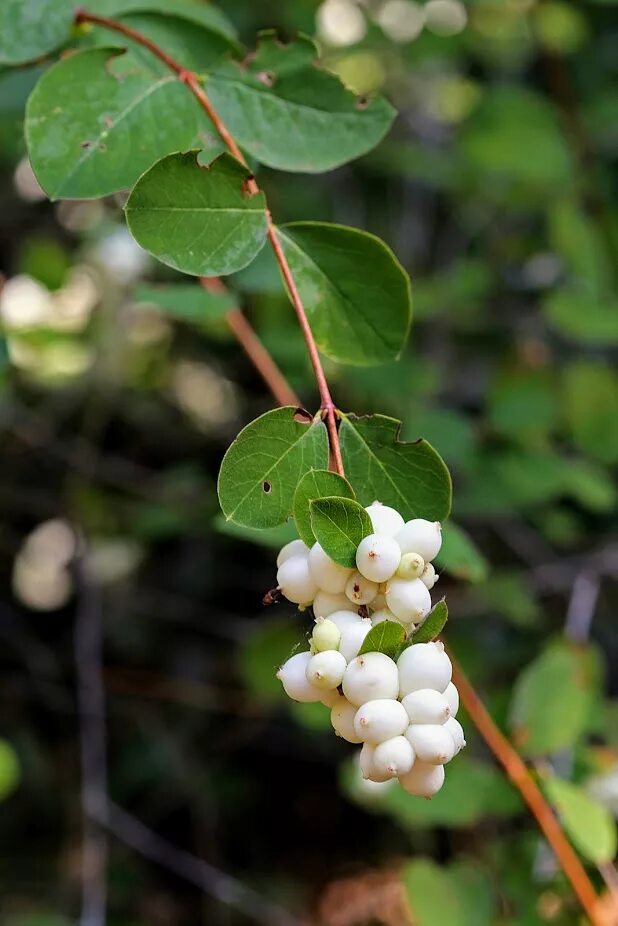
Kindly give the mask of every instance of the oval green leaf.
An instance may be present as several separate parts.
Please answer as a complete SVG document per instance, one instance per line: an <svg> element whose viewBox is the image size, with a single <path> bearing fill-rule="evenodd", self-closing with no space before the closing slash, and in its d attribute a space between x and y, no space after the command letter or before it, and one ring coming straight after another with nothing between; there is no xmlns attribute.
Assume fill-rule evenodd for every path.
<svg viewBox="0 0 618 926"><path fill-rule="evenodd" d="M326 470L310 470L300 481L295 492L293 506L293 516L299 536L307 546L311 547L316 541L311 525L310 505L312 501L321 498L336 496L354 499L355 495L347 480L336 473Z"/></svg>
<svg viewBox="0 0 618 926"><path fill-rule="evenodd" d="M360 650L359 655L372 652L380 652L386 654L392 659L396 660L404 647L405 637L405 631L402 625L394 621L384 620L373 627L366 637Z"/></svg>
<svg viewBox="0 0 618 926"><path fill-rule="evenodd" d="M210 3L197 3L192 0L97 0L97 14L126 19L130 14L152 12L180 18L199 26L205 27L220 34L233 42L236 38L236 29L222 11Z"/></svg>
<svg viewBox="0 0 618 926"><path fill-rule="evenodd" d="M395 419L380 415L361 417L346 414L341 421L339 436L346 475L360 502L366 506L378 500L397 509L406 520L418 517L442 521L449 515L451 504L451 481L449 472L443 460L431 445L422 439L414 442L402 442L398 439L402 423Z"/></svg>
<svg viewBox="0 0 618 926"><path fill-rule="evenodd" d="M326 429L322 421L300 413L292 406L269 411L246 426L231 445L223 458L218 480L218 491L221 507L227 519L249 527L268 528L284 522L292 512L293 496L299 481L309 469L323 469L328 464L328 441Z"/></svg>
<svg viewBox="0 0 618 926"><path fill-rule="evenodd" d="M484 582L487 578L489 570L487 561L468 533L452 521L448 521L442 528L442 545L435 564L457 578L474 583Z"/></svg>
<svg viewBox="0 0 618 926"><path fill-rule="evenodd" d="M339 362L357 365L375 365L398 358L405 344L410 327L412 310L409 277L392 252L379 238L360 230L332 224L315 222L298 222L278 228L277 232L305 306L317 344L322 352Z"/></svg>
<svg viewBox="0 0 618 926"><path fill-rule="evenodd" d="M383 138L393 121L395 111L387 101L377 96L370 100L357 98L332 74L316 65L316 47L306 36L284 45L273 33L262 33L259 48L242 62L231 62L219 68L209 76L207 90L210 98L226 125L242 147L260 162L276 169L311 173L330 170L367 152Z"/></svg>
<svg viewBox="0 0 618 926"><path fill-rule="evenodd" d="M68 0L2 0L0 7L0 65L14 66L34 60L57 49L68 39L77 3L73 3Z"/></svg>
<svg viewBox="0 0 618 926"><path fill-rule="evenodd" d="M337 563L348 568L354 568L356 564L356 550L362 539L372 533L373 529L370 517L363 507L354 500L340 497L325 497L310 502L310 516L312 533L328 555Z"/></svg>
<svg viewBox="0 0 618 926"><path fill-rule="evenodd" d="M412 636L411 640L411 644L431 642L437 638L443 630L448 620L448 609L445 600L441 599L431 610L420 626Z"/></svg>
<svg viewBox="0 0 618 926"><path fill-rule="evenodd" d="M266 201L263 193L250 194L247 189L248 170L228 154L224 154L207 166L200 165L197 151L170 155L153 166L136 184L125 207L126 218L131 232L140 245L166 265L189 274L209 276L227 275L241 269L251 262L264 245L267 232Z"/></svg>
<svg viewBox="0 0 618 926"><path fill-rule="evenodd" d="M542 787L548 799L555 807L560 817L561 822L576 847L589 862L600 864L611 862L615 857L618 845L616 823L608 809L587 794L581 787L556 777L542 779Z"/></svg>
<svg viewBox="0 0 618 926"><path fill-rule="evenodd" d="M177 320L197 324L203 322L221 318L236 305L236 300L233 294L227 291L221 292L210 292L192 282L173 284L145 285L138 287L134 294L135 303L143 303L156 306L171 317Z"/></svg>
<svg viewBox="0 0 618 926"><path fill-rule="evenodd" d="M95 48L75 53L61 60L44 74L31 95L26 110L25 132L32 166L39 182L50 198L96 198L130 187L154 162L173 151L211 145L217 151L212 125L195 100L178 78L154 59L148 64L131 53L112 48ZM82 87L88 87L88 93L75 92Z"/></svg>

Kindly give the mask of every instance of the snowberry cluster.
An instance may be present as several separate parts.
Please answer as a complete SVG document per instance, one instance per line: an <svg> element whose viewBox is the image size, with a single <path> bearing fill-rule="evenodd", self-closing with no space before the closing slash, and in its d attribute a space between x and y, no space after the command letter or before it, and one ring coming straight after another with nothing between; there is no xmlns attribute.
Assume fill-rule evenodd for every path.
<svg viewBox="0 0 618 926"><path fill-rule="evenodd" d="M380 651L358 654L372 627L385 620L401 623L409 634L423 621L431 607L430 590L438 579L431 562L441 547L441 524L418 518L405 523L398 511L376 502L367 508L375 532L361 540L356 552L356 571L336 564L316 542L310 549L299 539L283 547L278 558L278 585L285 598L303 607L311 605L316 619L308 651L295 653L279 670L278 677L290 699L302 702L320 701L331 709L331 722L336 733L350 743L361 744L360 766L363 777L376 783L396 778L409 793L429 798L440 790L444 781L444 767L465 745L463 730L455 718L459 703L458 691L451 681L452 666L441 642L419 643L406 647L396 661Z"/></svg>

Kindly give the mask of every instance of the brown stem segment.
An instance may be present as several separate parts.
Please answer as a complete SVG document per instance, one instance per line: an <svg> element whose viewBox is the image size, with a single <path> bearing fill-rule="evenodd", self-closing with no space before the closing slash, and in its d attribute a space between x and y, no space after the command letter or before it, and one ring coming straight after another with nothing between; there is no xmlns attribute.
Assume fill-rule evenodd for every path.
<svg viewBox="0 0 618 926"><path fill-rule="evenodd" d="M318 387L321 401L321 407L327 427L333 468L343 477L344 472L337 427L337 414L323 369L316 344L302 300L286 257L277 235L270 211L266 209L266 214L269 240L284 279L305 340ZM219 136L229 151L240 163L247 166L241 150L210 101L197 74L183 67L159 46L142 34L121 22L80 9L75 16L76 24L91 23L119 33L146 48L176 74L192 93L208 116ZM261 190L252 175L247 182L248 193L255 194Z"/></svg>
<svg viewBox="0 0 618 926"><path fill-rule="evenodd" d="M453 667L453 680L459 692L462 702L482 737L501 764L510 780L516 786L545 836L589 919L593 926L601 926L599 899L592 883L584 867L568 840L557 818L523 760L495 723L453 655L449 652Z"/></svg>
<svg viewBox="0 0 618 926"><path fill-rule="evenodd" d="M291 405L300 407L302 403L299 397L290 385L249 322L239 308L232 308L225 315L226 322L240 344L279 405ZM227 290L220 279L201 277L200 281L202 286L208 291L214 293L222 293Z"/></svg>

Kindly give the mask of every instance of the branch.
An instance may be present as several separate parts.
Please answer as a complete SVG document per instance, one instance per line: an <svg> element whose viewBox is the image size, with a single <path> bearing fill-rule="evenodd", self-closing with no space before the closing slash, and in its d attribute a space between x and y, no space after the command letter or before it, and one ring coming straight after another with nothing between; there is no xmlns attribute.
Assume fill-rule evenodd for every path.
<svg viewBox="0 0 618 926"><path fill-rule="evenodd" d="M285 254L277 236L277 232L269 208L266 212L268 238L282 274L304 338L320 395L322 409L327 427L333 467L342 476L344 472L337 427L337 413L324 372L315 340L309 323L304 305ZM75 24L92 23L121 34L147 49L177 75L180 81L186 85L208 116L219 136L231 154L244 166L248 166L241 149L215 109L203 88L200 77L194 72L186 69L159 46L142 34L121 22L83 10L76 11ZM252 174L246 184L249 194L259 193L260 189Z"/></svg>

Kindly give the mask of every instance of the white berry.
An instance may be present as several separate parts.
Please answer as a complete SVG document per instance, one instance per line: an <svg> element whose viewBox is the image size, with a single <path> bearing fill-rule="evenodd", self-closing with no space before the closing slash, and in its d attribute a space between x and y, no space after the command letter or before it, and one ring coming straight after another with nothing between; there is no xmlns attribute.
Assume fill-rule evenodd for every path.
<svg viewBox="0 0 618 926"><path fill-rule="evenodd" d="M375 626L380 623L387 620L397 622L397 619L393 613L386 607L382 609L374 611L371 617L372 625Z"/></svg>
<svg viewBox="0 0 618 926"><path fill-rule="evenodd" d="M452 665L441 643L432 642L415 644L405 649L400 656L397 663L400 683L400 694L402 698L413 691L426 688L431 688L442 693L451 680L452 670Z"/></svg>
<svg viewBox="0 0 618 926"><path fill-rule="evenodd" d="M349 600L357 606L370 604L377 594L378 588L378 584L365 578L358 571L354 571L347 581L345 588L345 593Z"/></svg>
<svg viewBox="0 0 618 926"><path fill-rule="evenodd" d="M283 594L289 601L298 604L309 604L314 598L318 588L310 573L309 568L308 558L304 556L293 556L284 561L277 571L277 583Z"/></svg>
<svg viewBox="0 0 618 926"><path fill-rule="evenodd" d="M411 724L445 724L451 713L449 704L444 695L433 689L426 688L414 691L405 696L401 702L406 710Z"/></svg>
<svg viewBox="0 0 618 926"><path fill-rule="evenodd" d="M447 730L454 740L455 750L455 756L465 747L466 743L464 732L460 723L452 716L443 727Z"/></svg>
<svg viewBox="0 0 618 926"><path fill-rule="evenodd" d="M358 653L361 648L366 637L372 627L372 623L370 619L360 619L358 622L349 624L341 631L340 638L339 649L349 663Z"/></svg>
<svg viewBox="0 0 618 926"><path fill-rule="evenodd" d="M455 718L458 712L459 706L459 694L457 689L453 682L450 682L444 691L443 695L449 704L451 717Z"/></svg>
<svg viewBox="0 0 618 926"><path fill-rule="evenodd" d="M306 669L306 677L309 683L320 689L333 689L338 687L342 682L347 663L343 655L334 649L314 654L307 664Z"/></svg>
<svg viewBox="0 0 618 926"><path fill-rule="evenodd" d="M405 709L400 702L394 699L376 699L365 702L358 710L354 722L354 727L357 734L364 742L368 742L374 745L403 734L409 725L409 719Z"/></svg>
<svg viewBox="0 0 618 926"><path fill-rule="evenodd" d="M331 723L336 734L348 742L356 744L362 742L361 738L357 736L354 726L354 719L356 714L357 708L353 705L345 698L340 696L339 699L332 708L331 713Z"/></svg>
<svg viewBox="0 0 618 926"><path fill-rule="evenodd" d="M295 556L308 556L309 552L309 548L305 545L303 541L299 539L295 539L286 544L281 550L278 555L276 563L278 569L286 560L287 560Z"/></svg>
<svg viewBox="0 0 618 926"><path fill-rule="evenodd" d="M431 563L427 563L420 577L421 580L428 590L431 590L437 582L439 577L434 567Z"/></svg>
<svg viewBox="0 0 618 926"><path fill-rule="evenodd" d="M320 617L316 619L316 621L311 639L312 648L317 652L328 650L335 650L339 648L341 637L341 632L335 623L328 619Z"/></svg>
<svg viewBox="0 0 618 926"><path fill-rule="evenodd" d="M410 794L416 796L430 798L440 791L445 779L445 774L444 767L440 765L433 765L421 762L417 759L412 767L411 771L405 775L401 776L399 780L402 787Z"/></svg>
<svg viewBox="0 0 618 926"><path fill-rule="evenodd" d="M388 780L392 777L390 774L379 773L374 767L373 763L375 747L365 742L360 753L359 762L361 773L364 779L368 779L374 782L383 782Z"/></svg>
<svg viewBox="0 0 618 926"><path fill-rule="evenodd" d="M278 671L277 677L281 682L286 693L292 700L303 702L315 702L321 700L323 693L308 681L306 675L306 668L312 657L309 652L300 652L289 658Z"/></svg>
<svg viewBox="0 0 618 926"><path fill-rule="evenodd" d="M398 695L399 677L396 663L383 653L373 652L357 657L349 663L345 671L342 684L344 694L349 701L359 707L368 701L378 699L396 699Z"/></svg>
<svg viewBox="0 0 618 926"><path fill-rule="evenodd" d="M400 734L375 746L373 755L372 770L374 774L396 777L404 775L410 771L415 759L414 751L408 740Z"/></svg>
<svg viewBox="0 0 618 926"><path fill-rule="evenodd" d="M321 590L334 594L338 594L343 592L352 570L338 564L330 558L319 543L315 543L309 553L309 568L314 581Z"/></svg>
<svg viewBox="0 0 618 926"><path fill-rule="evenodd" d="M450 732L446 729L446 725L426 724L414 724L407 728L405 735L412 746L416 755L421 761L436 765L442 765L448 762L454 757L456 750L454 739Z"/></svg>
<svg viewBox="0 0 618 926"><path fill-rule="evenodd" d="M386 598L388 607L403 624L419 623L431 608L431 597L425 585L418 579L407 580L398 578L392 578L387 585Z"/></svg>
<svg viewBox="0 0 618 926"><path fill-rule="evenodd" d="M404 527L404 520L400 514L394 509L377 501L366 508L372 522L374 532L378 534L382 534L393 537Z"/></svg>
<svg viewBox="0 0 618 926"><path fill-rule="evenodd" d="M330 616L337 611L348 610L350 605L349 599L344 593L334 594L319 590L315 596L312 607L315 618L321 617L325 618Z"/></svg>
<svg viewBox="0 0 618 926"><path fill-rule="evenodd" d="M440 522L433 522L420 518L416 518L405 523L404 527L395 536L403 554L414 552L418 554L427 562L433 560L441 548L442 539Z"/></svg>
<svg viewBox="0 0 618 926"><path fill-rule="evenodd" d="M385 583L381 583L378 588L378 592L374 598L371 603L371 609L374 611L383 610L386 606L386 602L385 591L386 585Z"/></svg>
<svg viewBox="0 0 618 926"><path fill-rule="evenodd" d="M401 558L399 566L396 572L398 578L409 580L421 578L426 567L424 559L418 553L406 553Z"/></svg>
<svg viewBox="0 0 618 926"><path fill-rule="evenodd" d="M348 626L360 624L363 619L360 616L357 611L350 610L349 605L349 601L345 600L349 608L343 610L337 611L330 615L329 620L336 625L342 633Z"/></svg>
<svg viewBox="0 0 618 926"><path fill-rule="evenodd" d="M393 538L385 535L373 533L367 536L360 543L356 552L356 564L358 570L365 578L377 583L385 582L393 576L401 562L401 552L399 546Z"/></svg>

